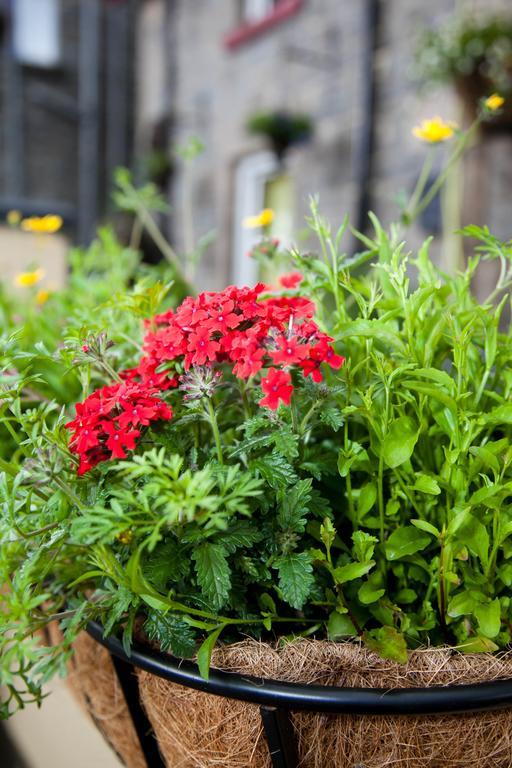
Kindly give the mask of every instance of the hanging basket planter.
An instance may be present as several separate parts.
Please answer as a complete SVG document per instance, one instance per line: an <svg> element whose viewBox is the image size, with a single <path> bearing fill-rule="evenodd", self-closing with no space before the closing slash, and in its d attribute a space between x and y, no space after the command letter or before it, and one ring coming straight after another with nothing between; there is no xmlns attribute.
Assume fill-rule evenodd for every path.
<svg viewBox="0 0 512 768"><path fill-rule="evenodd" d="M476 72L466 77L460 76L454 81L456 91L464 106L464 111L468 120L472 122L477 116L482 100L489 96L493 91L493 83L486 77ZM512 106L511 93L504 94L505 102L499 112L492 115L492 119L482 122L481 127L481 131L494 133L512 130Z"/></svg>
<svg viewBox="0 0 512 768"><path fill-rule="evenodd" d="M313 133L313 124L309 115L289 113L284 111L255 114L248 120L247 127L250 133L264 137L269 143L276 156L281 160L288 149L292 146L309 140Z"/></svg>
<svg viewBox="0 0 512 768"><path fill-rule="evenodd" d="M209 681L203 679L194 663L184 662L144 646L135 645L129 658L116 638L104 638L100 624L90 624L87 642L93 654L108 650L115 661L130 712L125 724L135 723L148 768L162 766L243 768L341 768L354 765L379 768L397 763L413 768L441 765L445 768L477 766L509 767L512 753L512 658L512 654L459 654L447 649L424 649L411 652L406 666L384 659L356 644L301 640L280 647L247 639L215 650ZM95 695L105 699L101 685L94 685ZM140 756L135 763L131 754L128 766L140 765Z"/></svg>

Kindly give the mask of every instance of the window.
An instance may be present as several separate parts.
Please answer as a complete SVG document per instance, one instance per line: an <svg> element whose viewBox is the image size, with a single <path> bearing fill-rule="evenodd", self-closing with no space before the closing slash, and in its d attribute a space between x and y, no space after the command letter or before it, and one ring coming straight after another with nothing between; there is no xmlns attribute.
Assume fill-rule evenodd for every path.
<svg viewBox="0 0 512 768"><path fill-rule="evenodd" d="M239 0L239 16L237 26L226 34L223 41L225 47L230 50L234 50L249 41L259 36L298 13L304 4L304 0Z"/></svg>
<svg viewBox="0 0 512 768"><path fill-rule="evenodd" d="M13 16L12 39L14 55L18 63L44 68L51 68L58 65L61 57L60 34L60 0L13 0Z"/></svg>
<svg viewBox="0 0 512 768"><path fill-rule="evenodd" d="M235 216L233 238L233 282L238 285L253 285L260 280L271 283L275 281L276 276L281 272L280 265L270 265L262 269L259 263L248 255L261 238L262 230L245 228L243 223L246 218L257 214L265 208L272 208L275 217L267 231L269 237L279 239L282 246L287 247L291 244L293 235L293 184L291 178L282 172L274 154L270 152L262 152L244 158L238 165L235 182L235 203L234 210Z"/></svg>
<svg viewBox="0 0 512 768"><path fill-rule="evenodd" d="M278 0L241 0L241 21L247 23L252 24L257 23L269 15L273 12Z"/></svg>

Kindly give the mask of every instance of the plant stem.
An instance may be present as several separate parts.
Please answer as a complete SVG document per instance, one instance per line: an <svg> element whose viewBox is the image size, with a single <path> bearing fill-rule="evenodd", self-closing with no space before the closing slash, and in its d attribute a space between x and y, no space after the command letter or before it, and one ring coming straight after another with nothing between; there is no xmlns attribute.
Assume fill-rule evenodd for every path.
<svg viewBox="0 0 512 768"><path fill-rule="evenodd" d="M210 398L207 399L209 423L210 423L215 442L218 460L221 465L225 464L224 463L220 435L216 414L214 409L213 404Z"/></svg>

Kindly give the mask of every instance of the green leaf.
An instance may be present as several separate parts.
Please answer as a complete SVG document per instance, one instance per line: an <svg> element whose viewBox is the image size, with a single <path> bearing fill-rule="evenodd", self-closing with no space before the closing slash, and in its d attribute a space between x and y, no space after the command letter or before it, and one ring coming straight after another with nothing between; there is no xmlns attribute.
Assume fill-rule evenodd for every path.
<svg viewBox="0 0 512 768"><path fill-rule="evenodd" d="M143 626L143 628L151 642L156 642L162 651L170 651L177 656L183 658L189 658L193 655L195 648L195 636L190 626L178 616L168 613L163 615L161 612L151 611L148 616Z"/></svg>
<svg viewBox="0 0 512 768"><path fill-rule="evenodd" d="M492 638L499 634L501 626L501 609L499 599L495 598L494 600L477 605L474 610L474 614L478 622L481 634L488 638Z"/></svg>
<svg viewBox="0 0 512 768"><path fill-rule="evenodd" d="M374 552L375 546L378 542L378 538L360 530L355 532L352 534L353 548L354 554L357 560L361 562L367 562L372 559Z"/></svg>
<svg viewBox="0 0 512 768"><path fill-rule="evenodd" d="M375 483L371 482L368 482L360 489L357 504L357 511L359 520L361 520L373 507L376 501L377 495L377 489Z"/></svg>
<svg viewBox="0 0 512 768"><path fill-rule="evenodd" d="M201 645L197 653L197 662L201 676L206 680L208 680L212 653L216 643L225 625L222 625L208 635L207 637Z"/></svg>
<svg viewBox="0 0 512 768"><path fill-rule="evenodd" d="M273 434L274 443L276 451L290 461L297 457L299 455L298 444L299 437L292 430L290 426L286 425L281 425Z"/></svg>
<svg viewBox="0 0 512 768"><path fill-rule="evenodd" d="M428 522L424 520L416 519L412 519L411 522L415 527L421 530L431 534L436 537L440 537L440 532L435 526Z"/></svg>
<svg viewBox="0 0 512 768"><path fill-rule="evenodd" d="M279 525L283 531L290 531L301 533L305 530L306 518L309 508L309 504L311 497L311 492L312 480L308 478L300 480L291 488L286 491L279 494L279 506L277 516Z"/></svg>
<svg viewBox="0 0 512 768"><path fill-rule="evenodd" d="M375 587L370 580L364 582L361 586L358 591L358 596L360 601L365 605L371 604L379 600L385 593L385 589Z"/></svg>
<svg viewBox="0 0 512 768"><path fill-rule="evenodd" d="M388 626L384 626L377 629L371 630L364 633L363 639L367 647L378 654L383 658L393 660L405 664L408 659L406 642L403 635L393 627Z"/></svg>
<svg viewBox="0 0 512 768"><path fill-rule="evenodd" d="M336 537L336 531L330 519L325 517L324 521L320 527L320 537L325 547L327 554L329 554L333 543ZM319 559L323 559L323 555L321 552L322 557Z"/></svg>
<svg viewBox="0 0 512 768"><path fill-rule="evenodd" d="M329 640L334 641L338 641L345 637L356 636L357 632L353 623L347 614L341 614L335 610L330 614L327 626Z"/></svg>
<svg viewBox="0 0 512 768"><path fill-rule="evenodd" d="M216 611L226 604L231 586L230 568L226 558L226 551L221 545L205 542L197 547L192 554L192 559L194 560L198 583L204 596L208 603Z"/></svg>
<svg viewBox="0 0 512 768"><path fill-rule="evenodd" d="M481 602L485 600L485 596L481 593L471 590L465 590L458 593L451 598L447 610L448 616L455 618L460 616L473 615L476 606Z"/></svg>
<svg viewBox="0 0 512 768"><path fill-rule="evenodd" d="M401 352L405 351L402 339L395 333L391 326L386 324L381 320L375 320L357 319L344 324L336 336L337 341L338 339L360 337L373 339L380 346L386 349L386 345Z"/></svg>
<svg viewBox="0 0 512 768"><path fill-rule="evenodd" d="M496 408L481 418L481 421L485 424L497 425L501 424L512 425L512 404L508 403Z"/></svg>
<svg viewBox="0 0 512 768"><path fill-rule="evenodd" d="M458 650L465 654L474 653L492 653L500 649L498 646L488 638L477 635L466 640L462 643L456 646Z"/></svg>
<svg viewBox="0 0 512 768"><path fill-rule="evenodd" d="M218 536L220 545L230 554L234 553L238 549L244 547L252 547L252 545L262 540L263 534L254 527L251 523L244 521L240 521L229 526L227 530L221 532Z"/></svg>
<svg viewBox="0 0 512 768"><path fill-rule="evenodd" d="M281 556L275 564L278 569L279 577L279 587L284 600L293 608L300 610L309 596L314 582L312 563L311 557L307 552L301 553L292 553Z"/></svg>
<svg viewBox="0 0 512 768"><path fill-rule="evenodd" d="M334 406L330 406L322 409L320 413L320 421L328 426L336 432L343 426L344 422L344 417L340 409Z"/></svg>
<svg viewBox="0 0 512 768"><path fill-rule="evenodd" d="M273 451L270 455L255 460L251 462L251 467L257 470L268 484L275 490L283 490L297 481L297 476L293 468L285 458L277 451Z"/></svg>
<svg viewBox="0 0 512 768"><path fill-rule="evenodd" d="M483 566L487 567L489 552L489 535L485 526L474 516L470 514L468 510L464 510L455 517L448 527L448 531L449 535L462 544L468 547L471 553L478 556Z"/></svg>
<svg viewBox="0 0 512 768"><path fill-rule="evenodd" d="M393 468L400 466L410 458L414 450L418 437L418 432L414 423L410 418L403 416L391 423L389 427L382 443L381 449L384 460L388 467Z"/></svg>
<svg viewBox="0 0 512 768"><path fill-rule="evenodd" d="M432 495L438 495L442 492L436 479L430 476L423 473L419 473L416 477L415 483L411 488L420 492Z"/></svg>
<svg viewBox="0 0 512 768"><path fill-rule="evenodd" d="M395 530L385 543L385 549L387 560L396 560L413 554L425 548L431 541L430 536L424 532L413 526L405 526Z"/></svg>
<svg viewBox="0 0 512 768"><path fill-rule="evenodd" d="M369 562L359 563L351 563L338 567L333 570L333 576L337 584L341 584L360 578L370 571L375 564L375 561L371 560Z"/></svg>

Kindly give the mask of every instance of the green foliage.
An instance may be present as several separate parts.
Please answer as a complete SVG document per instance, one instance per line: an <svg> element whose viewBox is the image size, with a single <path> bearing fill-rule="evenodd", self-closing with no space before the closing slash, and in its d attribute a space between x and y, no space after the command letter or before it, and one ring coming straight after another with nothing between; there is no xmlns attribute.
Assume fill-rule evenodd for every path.
<svg viewBox="0 0 512 768"><path fill-rule="evenodd" d="M426 80L437 81L454 81L464 78L480 78L488 85L489 93L493 90L508 96L512 91L512 69L510 64L512 53L512 18L510 14L501 16L457 15L438 28L429 29L422 34L418 46L416 66L419 75Z"/></svg>
<svg viewBox="0 0 512 768"><path fill-rule="evenodd" d="M51 298L63 313L30 320L18 331L7 322L0 344L0 424L12 442L0 458L0 578L6 589L0 593L0 682L4 685L3 714L40 697L42 682L62 669L75 636L91 618L131 645L134 630L178 656L196 656L205 677L216 641L236 639L241 632L264 638L305 633L337 640L356 636L384 657L404 662L409 647L450 643L466 652L495 650L510 644L512 564L512 342L506 312L512 281L512 243L501 243L483 227L466 230L479 244L464 273L444 276L428 257L428 242L414 257L374 219L374 237L361 236L362 254L348 258L341 247L345 226L333 235L313 203L310 225L320 242L320 256L293 254L294 265L304 274L301 291L316 302L318 323L332 338L347 362L337 371L326 368L323 382L314 383L295 372L292 405L272 412L259 406L262 391L253 380L241 383L225 370L222 382L199 400L184 401L179 388L164 394L174 411L172 420L151 426L128 458L104 463L79 479L64 424L70 419L70 403L112 379L109 371L127 368L139 354L142 319L174 300L167 283L129 272L118 296L102 295L74 307L66 296ZM482 304L472 295L471 284L479 260L498 260L501 267L497 286ZM55 618L66 632L58 649L42 649L33 635ZM64 389L54 383L52 365L67 372L69 382ZM81 280L95 274L92 260ZM36 338L39 319L43 344ZM81 352L85 340L92 353Z"/></svg>

